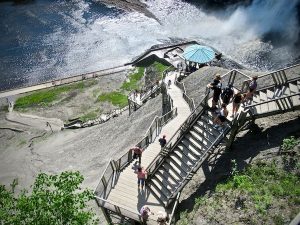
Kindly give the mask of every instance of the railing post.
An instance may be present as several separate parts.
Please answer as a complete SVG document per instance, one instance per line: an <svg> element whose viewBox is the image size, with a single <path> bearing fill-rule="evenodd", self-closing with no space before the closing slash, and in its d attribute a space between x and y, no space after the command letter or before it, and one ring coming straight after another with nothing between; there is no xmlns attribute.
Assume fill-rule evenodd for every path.
<svg viewBox="0 0 300 225"><path fill-rule="evenodd" d="M101 207L102 212L108 224L113 224L112 221L111 217L109 215L108 210L103 207Z"/></svg>
<svg viewBox="0 0 300 225"><path fill-rule="evenodd" d="M226 150L228 150L230 149L232 144L234 141L235 137L238 132L240 127L244 124L246 119L246 115L247 113L242 111L237 117L233 120L231 128L230 136L226 144Z"/></svg>
<svg viewBox="0 0 300 225"><path fill-rule="evenodd" d="M102 183L106 189L107 186L107 182L105 178L106 177L102 177L101 179Z"/></svg>

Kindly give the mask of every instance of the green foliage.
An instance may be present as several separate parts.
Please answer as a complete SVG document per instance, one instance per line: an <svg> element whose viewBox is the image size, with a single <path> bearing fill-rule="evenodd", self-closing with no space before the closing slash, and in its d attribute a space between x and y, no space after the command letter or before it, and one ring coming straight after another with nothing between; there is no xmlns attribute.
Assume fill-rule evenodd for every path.
<svg viewBox="0 0 300 225"><path fill-rule="evenodd" d="M136 89L140 88L138 84L142 77L143 77L144 73L144 67L138 67L138 71L137 72L130 75L129 76L129 82L124 82L121 87L122 90L130 91Z"/></svg>
<svg viewBox="0 0 300 225"><path fill-rule="evenodd" d="M295 199L300 199L300 178L293 174L277 168L275 162L269 164L260 164L250 167L244 171L240 173L236 173L233 177L223 184L217 185L216 191L219 192L225 191L231 189L237 189L245 192L249 194L254 202L255 206L259 213L264 213L276 198L278 199L283 198L289 198L291 201Z"/></svg>
<svg viewBox="0 0 300 225"><path fill-rule="evenodd" d="M291 138L287 138L283 140L283 144L281 146L283 150L287 151L292 149L299 143L299 139L298 141L294 136L289 137Z"/></svg>
<svg viewBox="0 0 300 225"><path fill-rule="evenodd" d="M34 183L31 194L24 190L18 197L14 197L14 194L12 190L7 190L4 185L0 185L0 224L33 224L40 225L49 224L53 225L70 224L97 224L98 220L95 217L94 213L87 211L87 202L93 198L93 193L89 190L80 191L80 185L83 180L83 176L78 172L64 172L59 175L48 175L43 173L39 174Z"/></svg>
<svg viewBox="0 0 300 225"><path fill-rule="evenodd" d="M159 73L160 74L162 74L163 71L169 67L169 66L156 61L153 63L153 65L157 70Z"/></svg>
<svg viewBox="0 0 300 225"><path fill-rule="evenodd" d="M190 223L188 218L188 214L186 210L180 213L180 223L177 224L181 225L189 225Z"/></svg>
<svg viewBox="0 0 300 225"><path fill-rule="evenodd" d="M207 201L207 198L205 197L199 197L195 199L195 207L198 208L201 206L205 205Z"/></svg>
<svg viewBox="0 0 300 225"><path fill-rule="evenodd" d="M18 109L41 105L46 106L53 102L57 100L62 93L64 93L76 90L81 90L86 87L95 84L92 82L85 82L87 83L82 82L78 82L78 83L51 88L44 90L36 91L30 94L23 97L18 98L15 104L15 108Z"/></svg>
<svg viewBox="0 0 300 225"><path fill-rule="evenodd" d="M105 93L98 96L98 101L107 101L112 103L113 105L121 107L121 108L127 105L128 103L127 96L120 92L111 92L109 93Z"/></svg>
<svg viewBox="0 0 300 225"><path fill-rule="evenodd" d="M93 111L89 112L81 116L80 115L80 119L84 122L88 121L89 120L96 119L98 117L98 113L96 111Z"/></svg>

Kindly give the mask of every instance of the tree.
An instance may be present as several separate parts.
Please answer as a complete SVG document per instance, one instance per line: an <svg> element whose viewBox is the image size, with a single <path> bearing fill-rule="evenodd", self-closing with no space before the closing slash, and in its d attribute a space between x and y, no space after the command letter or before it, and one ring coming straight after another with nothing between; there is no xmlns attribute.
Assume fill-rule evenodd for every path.
<svg viewBox="0 0 300 225"><path fill-rule="evenodd" d="M87 202L94 198L91 191L86 189L82 191L80 185L83 180L83 176L78 172L72 172L69 171L61 173L60 175L49 175L42 173L38 175L32 187L31 193L25 190L24 190L15 198L14 190L15 182L12 186L12 190L8 190L4 185L0 185L0 224L5 225L12 224L17 225L22 224L49 225L74 224L78 225L83 224L97 224L98 220L93 212L87 209Z"/></svg>

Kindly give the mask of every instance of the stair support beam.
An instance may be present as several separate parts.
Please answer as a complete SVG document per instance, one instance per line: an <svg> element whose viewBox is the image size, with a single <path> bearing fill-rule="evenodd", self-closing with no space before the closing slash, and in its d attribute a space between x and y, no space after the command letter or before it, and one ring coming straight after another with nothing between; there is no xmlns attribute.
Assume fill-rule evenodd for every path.
<svg viewBox="0 0 300 225"><path fill-rule="evenodd" d="M241 127L245 124L246 120L246 117L247 113L242 111L236 118L233 122L231 128L230 136L226 144L226 146L225 150L227 150L231 148L232 144L233 143L235 138Z"/></svg>

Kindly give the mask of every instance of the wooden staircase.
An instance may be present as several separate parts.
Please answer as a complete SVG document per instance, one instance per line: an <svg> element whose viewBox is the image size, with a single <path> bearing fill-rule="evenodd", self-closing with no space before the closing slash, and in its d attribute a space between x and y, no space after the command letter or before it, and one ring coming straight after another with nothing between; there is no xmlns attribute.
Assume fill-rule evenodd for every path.
<svg viewBox="0 0 300 225"><path fill-rule="evenodd" d="M239 127L246 122L254 119L268 116L295 110L300 108L300 76L280 83L276 83L263 88L257 91L252 100L245 103L241 108L240 114L232 121L228 120L222 128L217 129L213 128L213 120L215 116L206 105L194 118L181 127L180 133L177 137L175 143L172 139L163 150L147 169L149 172L149 176L147 184L155 196L159 198L162 204L166 207L173 202L177 195L192 178L208 155L219 145L230 131L234 124L240 123Z"/></svg>
<svg viewBox="0 0 300 225"><path fill-rule="evenodd" d="M226 124L222 128L218 129L213 128L213 124L214 114L209 110L205 110L193 123L191 127L185 131L177 142L172 151L169 151L168 146L161 151L160 154L163 159L158 167L151 172L147 184L155 195L157 195L166 208L176 196L178 192L180 192L197 171L208 155L209 152L216 148L230 130L230 125Z"/></svg>

